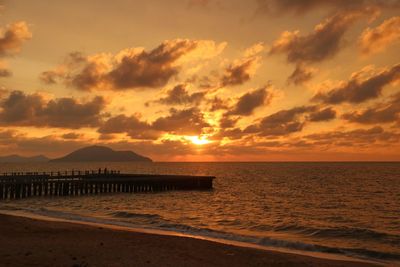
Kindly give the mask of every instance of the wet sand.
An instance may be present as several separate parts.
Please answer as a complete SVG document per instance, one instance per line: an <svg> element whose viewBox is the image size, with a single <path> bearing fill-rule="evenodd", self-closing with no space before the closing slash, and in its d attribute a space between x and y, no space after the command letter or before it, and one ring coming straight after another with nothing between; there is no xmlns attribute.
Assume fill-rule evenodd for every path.
<svg viewBox="0 0 400 267"><path fill-rule="evenodd" d="M240 266L376 266L368 263L325 259L295 254L240 247L186 237L158 235L154 234L131 232L65 222L52 222L0 214L0 266L151 266L227 266L231 267Z"/></svg>

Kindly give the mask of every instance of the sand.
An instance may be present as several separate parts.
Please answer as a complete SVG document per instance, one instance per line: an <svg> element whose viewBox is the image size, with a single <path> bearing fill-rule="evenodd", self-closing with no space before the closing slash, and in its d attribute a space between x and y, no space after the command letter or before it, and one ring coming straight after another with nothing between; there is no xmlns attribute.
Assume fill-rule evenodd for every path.
<svg viewBox="0 0 400 267"><path fill-rule="evenodd" d="M227 266L231 267L240 266L374 266L368 263L325 259L295 254L240 247L186 237L172 236L124 231L95 226L84 225L65 222L52 222L14 216L0 215L0 266L151 266Z"/></svg>

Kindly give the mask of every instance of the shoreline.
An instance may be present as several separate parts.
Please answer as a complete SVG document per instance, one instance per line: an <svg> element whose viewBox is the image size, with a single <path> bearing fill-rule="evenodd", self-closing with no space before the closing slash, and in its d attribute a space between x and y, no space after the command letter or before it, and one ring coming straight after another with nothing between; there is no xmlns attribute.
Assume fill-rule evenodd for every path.
<svg viewBox="0 0 400 267"><path fill-rule="evenodd" d="M135 265L157 266L162 265L183 266L269 266L379 266L379 263L355 259L339 255L326 255L326 253L303 253L282 249L269 248L240 242L193 236L161 230L137 229L121 226L87 222L73 221L36 215L30 216L21 213L1 211L0 216L0 239L3 249L0 262L8 266L21 266L32 265L43 266L43 262L63 258L64 252L54 249L42 251L37 246L53 247L55 241L60 246L72 249L70 258L65 258L62 262L49 264L53 266L72 266L81 259L81 264L76 266L130 266ZM104 251L107 243L120 243L116 246L109 247L99 258L92 255L91 248L97 240ZM20 250L17 244L23 244L26 256L20 256L9 249ZM147 255L160 255L165 260L158 262L153 256L148 259ZM114 258L114 252L122 253L123 257ZM79 240L79 247L74 247L77 240ZM147 260L137 263L137 259Z"/></svg>

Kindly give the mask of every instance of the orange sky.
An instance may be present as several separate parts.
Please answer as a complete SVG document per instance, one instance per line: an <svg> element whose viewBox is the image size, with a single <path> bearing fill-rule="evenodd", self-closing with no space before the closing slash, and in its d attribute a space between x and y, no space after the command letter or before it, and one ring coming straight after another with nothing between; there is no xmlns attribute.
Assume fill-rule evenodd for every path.
<svg viewBox="0 0 400 267"><path fill-rule="evenodd" d="M86 145L101 144L117 149L130 149L159 161L233 161L400 160L400 1L396 0L302 0L265 0L233 1L211 0L131 1L127 0L45 1L14 0L1 2L0 25L0 155L10 154L59 156Z"/></svg>

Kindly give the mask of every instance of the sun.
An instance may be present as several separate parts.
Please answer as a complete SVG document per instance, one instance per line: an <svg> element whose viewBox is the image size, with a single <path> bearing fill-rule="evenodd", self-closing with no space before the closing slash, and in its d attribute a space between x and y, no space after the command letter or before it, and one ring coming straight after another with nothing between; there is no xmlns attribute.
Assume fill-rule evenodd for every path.
<svg viewBox="0 0 400 267"><path fill-rule="evenodd" d="M201 137L197 136L186 136L186 139L192 142L193 144L198 145L204 145L209 143L212 141L207 140L206 137L202 136Z"/></svg>

